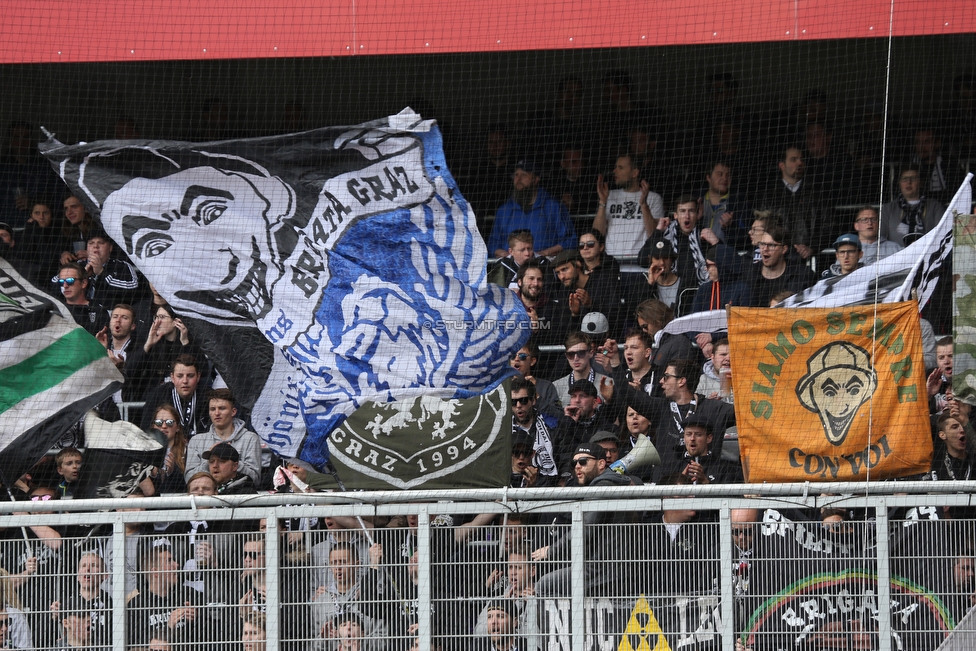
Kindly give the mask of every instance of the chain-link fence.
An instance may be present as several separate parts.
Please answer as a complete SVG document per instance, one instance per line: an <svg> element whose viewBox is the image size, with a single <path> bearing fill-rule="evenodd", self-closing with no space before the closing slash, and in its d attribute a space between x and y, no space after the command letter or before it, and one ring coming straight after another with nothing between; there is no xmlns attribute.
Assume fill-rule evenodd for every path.
<svg viewBox="0 0 976 651"><path fill-rule="evenodd" d="M46 512L3 516L3 643L12 649L131 648L308 649L335 651L423 650L646 651L669 649L936 649L941 644L972 644L965 617L976 600L976 527L968 495L947 490L976 487L971 483L906 482L852 495L853 485L781 486L763 491L765 497L743 498L734 486L422 493L410 504L403 493L368 493L303 496L299 506L290 495L221 499L176 497L119 501L15 504L4 507Z"/></svg>

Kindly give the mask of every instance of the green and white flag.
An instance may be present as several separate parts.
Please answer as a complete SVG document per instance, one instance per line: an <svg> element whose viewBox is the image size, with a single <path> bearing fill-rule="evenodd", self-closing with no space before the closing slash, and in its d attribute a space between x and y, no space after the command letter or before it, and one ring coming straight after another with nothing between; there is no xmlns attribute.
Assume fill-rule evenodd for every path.
<svg viewBox="0 0 976 651"><path fill-rule="evenodd" d="M52 444L90 409L111 395L121 384L123 377L108 358L104 347L91 335L73 321L64 306L26 281L5 261L0 258L0 479L8 486L25 472L50 449Z"/></svg>

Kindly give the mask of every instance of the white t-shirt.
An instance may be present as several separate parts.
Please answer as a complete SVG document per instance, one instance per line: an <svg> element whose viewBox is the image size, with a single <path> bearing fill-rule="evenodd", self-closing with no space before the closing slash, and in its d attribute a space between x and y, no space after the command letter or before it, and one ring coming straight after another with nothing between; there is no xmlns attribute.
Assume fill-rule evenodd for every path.
<svg viewBox="0 0 976 651"><path fill-rule="evenodd" d="M640 191L630 192L620 189L615 189L610 191L607 201L606 212L607 219L606 252L613 256L637 256L647 237L639 204ZM654 192L648 192L646 202L654 219L661 219L664 215L664 206L662 197Z"/></svg>

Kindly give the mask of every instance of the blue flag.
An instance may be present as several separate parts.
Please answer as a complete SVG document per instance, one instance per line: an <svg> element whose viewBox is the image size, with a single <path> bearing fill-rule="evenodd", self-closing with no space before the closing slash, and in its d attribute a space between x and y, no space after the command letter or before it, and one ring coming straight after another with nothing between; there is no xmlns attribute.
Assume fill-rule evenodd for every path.
<svg viewBox="0 0 976 651"><path fill-rule="evenodd" d="M285 457L296 454L319 467L328 459L327 437L343 419L364 403L432 396L444 399L473 397L494 388L511 374L507 357L518 350L530 334L528 317L514 293L486 283L487 253L469 207L448 170L437 125L407 109L397 115L354 127L328 128L283 136L204 143L156 141L106 141L66 147L52 138L40 149L114 241L184 320L244 407L250 409L253 426L267 443Z"/></svg>

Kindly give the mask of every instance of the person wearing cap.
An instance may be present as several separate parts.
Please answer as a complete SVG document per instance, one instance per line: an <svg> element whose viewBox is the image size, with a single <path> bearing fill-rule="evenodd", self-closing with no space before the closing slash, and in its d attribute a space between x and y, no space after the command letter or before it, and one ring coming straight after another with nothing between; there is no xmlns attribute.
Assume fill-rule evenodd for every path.
<svg viewBox="0 0 976 651"><path fill-rule="evenodd" d="M209 413L211 424L207 431L198 433L190 439L187 450L185 477L189 478L198 472L208 470L208 458L204 458L204 453L210 451L219 443L225 443L237 452L240 472L250 478L253 488L259 486L261 474L261 442L257 435L246 427L244 421L236 418L237 412L233 394L227 389L214 389L208 396Z"/></svg>
<svg viewBox="0 0 976 651"><path fill-rule="evenodd" d="M497 209L487 248L497 259L507 256L506 239L511 232L520 229L529 229L534 237L535 255L549 257L574 246L576 239L575 231L570 221L566 208L539 186L541 178L534 163L528 160L521 160L516 164L512 178L513 190L512 198Z"/></svg>
<svg viewBox="0 0 976 651"><path fill-rule="evenodd" d="M630 521L630 515L612 511L591 511L583 514L585 555L586 561L583 577L584 588L586 595L604 595L618 588L623 565L619 563L626 547L614 539L613 529L596 525L624 523ZM632 483L631 477L610 470L603 447L595 443L581 442L574 446L569 457L576 485L580 487L597 486L626 486ZM565 568L549 572L536 583L536 594L541 598L564 597L571 593L571 583L574 578L571 569ZM532 558L536 561L568 561L571 557L572 536L567 530L552 543L533 551Z"/></svg>
<svg viewBox="0 0 976 651"><path fill-rule="evenodd" d="M485 609L485 630L487 637L473 639L469 651L527 651L526 641L516 635L519 628L519 617L517 605L513 600L496 599L489 602Z"/></svg>
<svg viewBox="0 0 976 651"><path fill-rule="evenodd" d="M608 465L617 461L620 457L620 444L618 435L615 432L607 430L600 430L590 438L590 442L599 445L604 451Z"/></svg>
<svg viewBox="0 0 976 651"><path fill-rule="evenodd" d="M572 472L571 455L575 447L587 441L598 431L612 429L612 417L600 402L596 387L592 382L584 379L576 382L569 389L570 397L555 431L554 442L557 468L561 473Z"/></svg>
<svg viewBox="0 0 976 651"><path fill-rule="evenodd" d="M570 387L578 381L585 380L597 386L606 375L597 371L592 364L593 356L593 345L590 337L582 332L575 332L567 336L564 342L566 359L571 369L569 374L558 379L554 383L560 403L565 407L570 404Z"/></svg>
<svg viewBox="0 0 976 651"><path fill-rule="evenodd" d="M553 432L558 423L558 419L543 415L536 410L537 396L535 384L522 377L514 377L511 384L512 422L513 433L512 446L512 483L514 487L555 485L559 477L554 450Z"/></svg>
<svg viewBox="0 0 976 651"><path fill-rule="evenodd" d="M862 264L868 266L903 249L903 246L887 238L880 235L880 219L878 210L872 206L863 206L857 209L854 224L854 229L858 236L863 253Z"/></svg>
<svg viewBox="0 0 976 651"><path fill-rule="evenodd" d="M627 298L630 304L637 305L651 299L659 300L672 309L676 308L682 290L685 286L680 277L673 271L677 260L677 253L673 246L666 240L649 238L642 247L638 255L638 265L646 270L644 276L647 282L639 282L634 292Z"/></svg>
<svg viewBox="0 0 976 651"><path fill-rule="evenodd" d="M664 468L664 477L682 476L689 483L694 485L742 483L743 477L741 465L722 459L720 454L713 453L713 433L711 421L699 415L692 415L683 424L683 441L677 445L675 462Z"/></svg>
<svg viewBox="0 0 976 651"><path fill-rule="evenodd" d="M579 329L583 316L591 311L595 310L594 299L583 286L582 260L577 250L572 249L562 251L553 258L551 267L558 283L549 289L549 302L550 330L546 335L547 342L558 343L568 334Z"/></svg>
<svg viewBox="0 0 976 651"><path fill-rule="evenodd" d="M598 209L593 224L593 229L606 236L608 254L616 256L635 256L645 240L652 235L657 225L657 220L664 216L664 204L661 195L651 191L649 181L641 179L641 171L634 156L630 154L624 154L617 157L613 174L615 187L612 191L601 173L597 180Z"/></svg>
<svg viewBox="0 0 976 651"><path fill-rule="evenodd" d="M135 268L129 263L112 257L114 246L107 234L99 226L91 231L86 244L88 255L85 266L89 281L86 293L88 300L109 309L119 303L132 305L141 300L142 294L139 290L139 278Z"/></svg>
<svg viewBox="0 0 976 651"><path fill-rule="evenodd" d="M202 458L207 461L210 473L217 483L217 494L252 494L256 492L253 481L250 477L238 471L240 464L240 454L230 443L222 442L216 444L209 450L202 453Z"/></svg>
<svg viewBox="0 0 976 651"><path fill-rule="evenodd" d="M708 280L704 253L708 247L718 243L720 239L709 229L703 229L699 223L701 212L700 202L694 197L686 194L681 196L676 200L673 218L664 217L658 221L657 229L651 236L653 243L664 239L677 253L676 273L681 277L683 287L697 287Z"/></svg>
<svg viewBox="0 0 976 651"><path fill-rule="evenodd" d="M833 244L835 250L836 262L821 274L824 279L837 277L849 274L862 266L863 252L859 237L855 234L845 234L838 237Z"/></svg>

